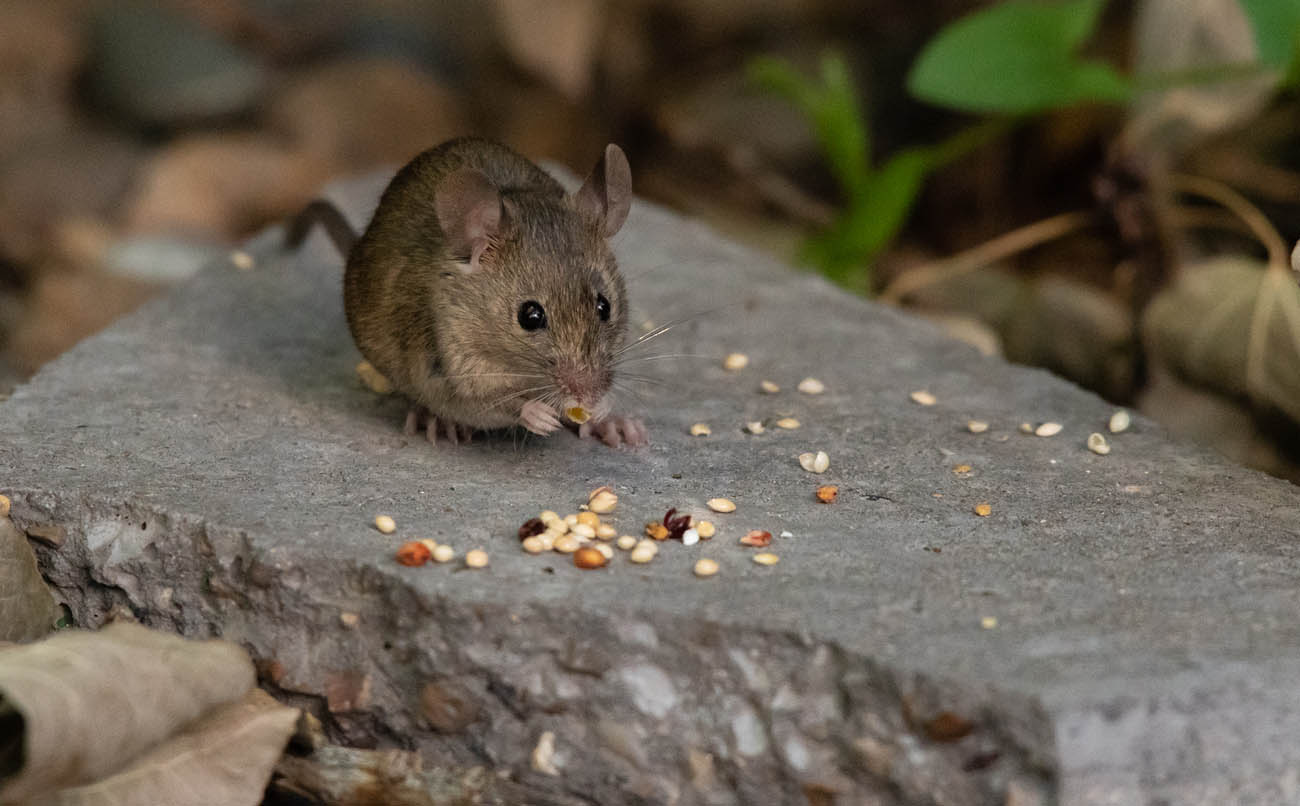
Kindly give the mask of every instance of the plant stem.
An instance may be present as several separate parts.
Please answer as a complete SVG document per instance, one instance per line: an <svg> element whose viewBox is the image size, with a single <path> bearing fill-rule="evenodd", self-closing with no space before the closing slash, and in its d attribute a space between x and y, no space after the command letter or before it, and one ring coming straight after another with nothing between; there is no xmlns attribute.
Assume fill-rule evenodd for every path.
<svg viewBox="0 0 1300 806"><path fill-rule="evenodd" d="M1242 195L1227 185L1212 179L1184 174L1174 174L1170 176L1171 187L1176 191L1206 198L1218 203L1236 215L1251 231L1254 236L1267 249L1269 266L1286 269L1289 265L1288 249L1282 237L1261 210Z"/></svg>

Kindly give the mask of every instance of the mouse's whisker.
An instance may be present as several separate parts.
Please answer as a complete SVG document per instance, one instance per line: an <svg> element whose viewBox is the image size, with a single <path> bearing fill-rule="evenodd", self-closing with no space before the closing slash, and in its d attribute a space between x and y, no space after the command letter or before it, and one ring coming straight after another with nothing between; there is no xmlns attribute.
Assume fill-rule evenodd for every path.
<svg viewBox="0 0 1300 806"><path fill-rule="evenodd" d="M617 393L629 395L634 398L640 406L650 407L645 397L635 390L616 382L610 385Z"/></svg>
<svg viewBox="0 0 1300 806"><path fill-rule="evenodd" d="M670 353L666 354L658 354L650 356L639 356L619 359L614 364L615 367L622 367L629 364L651 361L680 358L703 359L712 359L713 356L701 354L675 353Z"/></svg>

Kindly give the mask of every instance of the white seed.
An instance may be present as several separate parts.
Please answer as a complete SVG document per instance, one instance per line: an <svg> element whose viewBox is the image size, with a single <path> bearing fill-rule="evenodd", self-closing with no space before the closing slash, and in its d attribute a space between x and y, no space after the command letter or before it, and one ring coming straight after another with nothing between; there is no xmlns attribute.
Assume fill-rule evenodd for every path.
<svg viewBox="0 0 1300 806"><path fill-rule="evenodd" d="M766 566L774 565L780 560L777 554L765 552L763 553L756 554L751 558L755 563Z"/></svg>
<svg viewBox="0 0 1300 806"><path fill-rule="evenodd" d="M1062 424L1054 422L1045 422L1037 427L1034 432L1038 437L1050 437L1059 434L1063 428Z"/></svg>
<svg viewBox="0 0 1300 806"><path fill-rule="evenodd" d="M775 425L781 429L790 430L798 429L801 425L800 421L792 417L784 417L776 421Z"/></svg>
<svg viewBox="0 0 1300 806"><path fill-rule="evenodd" d="M560 520L559 516L556 512L549 510L544 510L536 517L545 525L550 525L555 521Z"/></svg>
<svg viewBox="0 0 1300 806"><path fill-rule="evenodd" d="M821 394L825 391L825 387L824 383L817 379L812 377L807 377L800 381L797 387L800 392L810 395L817 395Z"/></svg>
<svg viewBox="0 0 1300 806"><path fill-rule="evenodd" d="M388 379L367 361L361 361L356 367L356 371L361 381L370 391L380 395L389 395L392 391L392 387Z"/></svg>
<svg viewBox="0 0 1300 806"><path fill-rule="evenodd" d="M780 534L780 537L785 538L789 538L793 537L793 533L787 530L783 530Z"/></svg>
<svg viewBox="0 0 1300 806"><path fill-rule="evenodd" d="M716 532L716 527L711 521L701 521L695 525L694 528L701 538L708 539L714 536Z"/></svg>
<svg viewBox="0 0 1300 806"><path fill-rule="evenodd" d="M596 535L595 529L585 523L580 523L572 527L571 531L571 535L579 539L592 540Z"/></svg>
<svg viewBox="0 0 1300 806"><path fill-rule="evenodd" d="M547 531L551 531L557 536L565 534L570 530L570 524L563 518L558 517L547 525Z"/></svg>
<svg viewBox="0 0 1300 806"><path fill-rule="evenodd" d="M631 562L641 564L649 563L655 557L658 552L658 548L654 541L647 539L639 540L629 554L629 558Z"/></svg>
<svg viewBox="0 0 1300 806"><path fill-rule="evenodd" d="M248 253L242 250L232 250L229 255L230 262L239 270L246 271L251 270L255 265L254 258Z"/></svg>
<svg viewBox="0 0 1300 806"><path fill-rule="evenodd" d="M598 543L593 546L607 561L613 558L614 553L612 548L607 543Z"/></svg>
<svg viewBox="0 0 1300 806"><path fill-rule="evenodd" d="M770 394L775 394L780 391L780 387L775 383L769 380L764 380L760 382L760 389L763 393Z"/></svg>
<svg viewBox="0 0 1300 806"><path fill-rule="evenodd" d="M1119 409L1112 414L1108 424L1108 428L1111 433L1119 433L1123 432L1129 428L1131 424L1131 416L1127 410Z"/></svg>
<svg viewBox="0 0 1300 806"><path fill-rule="evenodd" d="M724 498L713 498L706 501L706 506L713 511L721 513L727 513L734 512L736 508L735 503L728 499Z"/></svg>
<svg viewBox="0 0 1300 806"><path fill-rule="evenodd" d="M344 627L353 628L359 624L360 618L357 613L347 611L343 611L339 615L340 622Z"/></svg>
<svg viewBox="0 0 1300 806"><path fill-rule="evenodd" d="M566 554L570 554L578 550L581 546L581 541L573 535L563 535L555 539L553 546L554 551Z"/></svg>
<svg viewBox="0 0 1300 806"><path fill-rule="evenodd" d="M1027 422L1020 423L1019 430L1024 433L1029 434L1034 433L1034 427L1031 423Z"/></svg>
<svg viewBox="0 0 1300 806"><path fill-rule="evenodd" d="M618 502L618 497L612 490L607 487L602 487L594 491L589 497L588 506L590 511L597 514L608 514L613 512Z"/></svg>
<svg viewBox="0 0 1300 806"><path fill-rule="evenodd" d="M616 544L619 549L626 551L632 550L637 544L638 540L635 536L627 535L623 535L617 539Z"/></svg>
<svg viewBox="0 0 1300 806"><path fill-rule="evenodd" d="M972 420L967 422L967 427L970 432L975 434L987 432L989 425L987 422L978 420Z"/></svg>
<svg viewBox="0 0 1300 806"><path fill-rule="evenodd" d="M426 538L418 540L420 543L426 547L429 551L431 555L436 549L438 545L434 540Z"/></svg>
<svg viewBox="0 0 1300 806"><path fill-rule="evenodd" d="M737 371L746 367L749 362L748 356L742 353L731 353L724 358L723 365L726 370Z"/></svg>
<svg viewBox="0 0 1300 806"><path fill-rule="evenodd" d="M980 621L980 625L983 629L988 630L995 629L998 625L998 621L996 617L990 616L983 616Z"/></svg>
<svg viewBox="0 0 1300 806"><path fill-rule="evenodd" d="M438 563L445 563L449 562L455 558L455 551L451 546L444 544L440 544L432 553L432 559Z"/></svg>
<svg viewBox="0 0 1300 806"><path fill-rule="evenodd" d="M486 567L489 563L489 556L487 552L481 549L473 549L466 553L465 558L465 563L467 567L474 568L481 568Z"/></svg>
<svg viewBox="0 0 1300 806"><path fill-rule="evenodd" d="M546 550L544 541L537 536L530 536L521 541L521 545L523 550L531 554L539 554Z"/></svg>
<svg viewBox="0 0 1300 806"><path fill-rule="evenodd" d="M609 540L617 536L617 530L613 525L606 523L602 523L595 529L595 536L602 540Z"/></svg>
<svg viewBox="0 0 1300 806"><path fill-rule="evenodd" d="M745 429L748 433L756 435L761 434L765 432L765 427L761 421L746 422Z"/></svg>
<svg viewBox="0 0 1300 806"><path fill-rule="evenodd" d="M689 432L692 436L707 436L711 434L711 430L710 426L704 423L695 423L690 427Z"/></svg>
<svg viewBox="0 0 1300 806"><path fill-rule="evenodd" d="M807 452L799 455L798 459L802 468L809 472L820 474L825 472L829 467L829 457L823 450L816 453Z"/></svg>
<svg viewBox="0 0 1300 806"><path fill-rule="evenodd" d="M393 518L386 515L380 515L375 517L374 522L375 527L382 533L389 534L394 533L397 527Z"/></svg>
<svg viewBox="0 0 1300 806"><path fill-rule="evenodd" d="M571 528L579 523L579 517L577 513L573 513L566 515L563 519L564 523L570 528Z"/></svg>
<svg viewBox="0 0 1300 806"><path fill-rule="evenodd" d="M1099 455L1106 455L1110 453L1111 448L1104 436L1100 433L1093 433L1088 436L1086 444L1089 450Z"/></svg>
<svg viewBox="0 0 1300 806"><path fill-rule="evenodd" d="M550 776L557 776L561 774L554 764L555 746L555 734L550 731L545 731L541 735L537 744L531 754L531 765L534 770Z"/></svg>
<svg viewBox="0 0 1300 806"><path fill-rule="evenodd" d="M937 399L933 394L926 390L918 390L910 393L910 398L916 403L923 406L931 406L936 404Z"/></svg>
<svg viewBox="0 0 1300 806"><path fill-rule="evenodd" d="M696 576L703 577L708 577L717 573L719 569L719 565L716 561L709 558L701 558L695 564L693 569Z"/></svg>
<svg viewBox="0 0 1300 806"><path fill-rule="evenodd" d="M557 533L549 529L536 536L540 542L544 551L549 551L553 549L555 540L560 536Z"/></svg>
<svg viewBox="0 0 1300 806"><path fill-rule="evenodd" d="M684 546L692 546L699 542L700 538L700 534L698 530L694 528L687 528L682 535L682 542Z"/></svg>

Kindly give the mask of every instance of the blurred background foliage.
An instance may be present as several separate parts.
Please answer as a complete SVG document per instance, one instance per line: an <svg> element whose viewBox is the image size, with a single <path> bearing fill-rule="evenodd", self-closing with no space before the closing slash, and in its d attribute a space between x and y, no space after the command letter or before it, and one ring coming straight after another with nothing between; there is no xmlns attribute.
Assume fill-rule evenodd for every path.
<svg viewBox="0 0 1300 806"><path fill-rule="evenodd" d="M638 193L709 222L732 237L822 273L841 286L924 315L984 352L1048 368L1249 464L1297 480L1300 451L1300 304L1287 253L1300 232L1300 142L1296 125L1300 0L707 0L379 0L365 4L308 0L5 0L0 7L0 396L81 338L225 254L242 238L294 212L333 177L400 164L427 146L463 132L498 137L530 156L584 170L606 141L619 141L630 153Z"/></svg>

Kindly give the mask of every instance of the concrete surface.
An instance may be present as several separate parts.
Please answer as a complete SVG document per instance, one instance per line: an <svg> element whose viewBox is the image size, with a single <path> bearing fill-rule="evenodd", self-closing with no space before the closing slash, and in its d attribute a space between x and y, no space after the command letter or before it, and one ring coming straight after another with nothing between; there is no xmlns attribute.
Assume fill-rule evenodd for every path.
<svg viewBox="0 0 1300 806"><path fill-rule="evenodd" d="M676 357L630 365L658 381L639 388L653 446L629 455L563 433L546 440L507 435L437 450L400 432L404 405L362 389L340 307L340 263L319 235L298 255L278 254L274 231L248 245L258 264L247 272L223 262L54 362L0 406L0 491L13 497L16 522L65 526L61 548L38 544L43 568L80 623L94 625L125 608L147 624L194 636L220 635L249 647L271 692L317 710L338 742L414 748L440 763L492 764L542 793L564 793L597 803L1140 804L1288 803L1300 799L1300 496L1295 488L1169 440L1142 418L1103 458L1083 448L1087 433L1103 429L1112 407L1060 379L980 356L915 319L846 295L641 202L615 244L631 284L635 323L701 312L644 351ZM614 523L631 534L673 505L703 515L705 499L727 495L739 505L711 542L665 545L654 563L580 572L563 555L527 556L517 548L516 527L543 507L573 512L592 488L607 482L622 495ZM412 535L491 551L490 568L399 567L391 556L401 539ZM736 539L753 527L774 532L778 566L758 567ZM742 424L788 410L803 422L801 430L743 434ZM530 757L544 732L554 733L556 776L533 769ZM832 460L824 477L802 471L795 456L823 448ZM347 197L363 216L377 185L352 184ZM1018 423L1062 422L1058 437L1025 436ZM723 570L705 581L690 573L696 557L716 558ZM719 360L733 349L750 355L750 368L729 374ZM815 398L793 390L807 374L824 380L828 392ZM398 520L398 534L384 537L368 525L381 512ZM842 486L834 505L812 500L817 483ZM919 388L938 396L930 408L908 399ZM762 377L783 385L778 396L756 391ZM686 435L697 420L712 424L712 437ZM985 435L964 430L971 417L993 424Z"/></svg>

